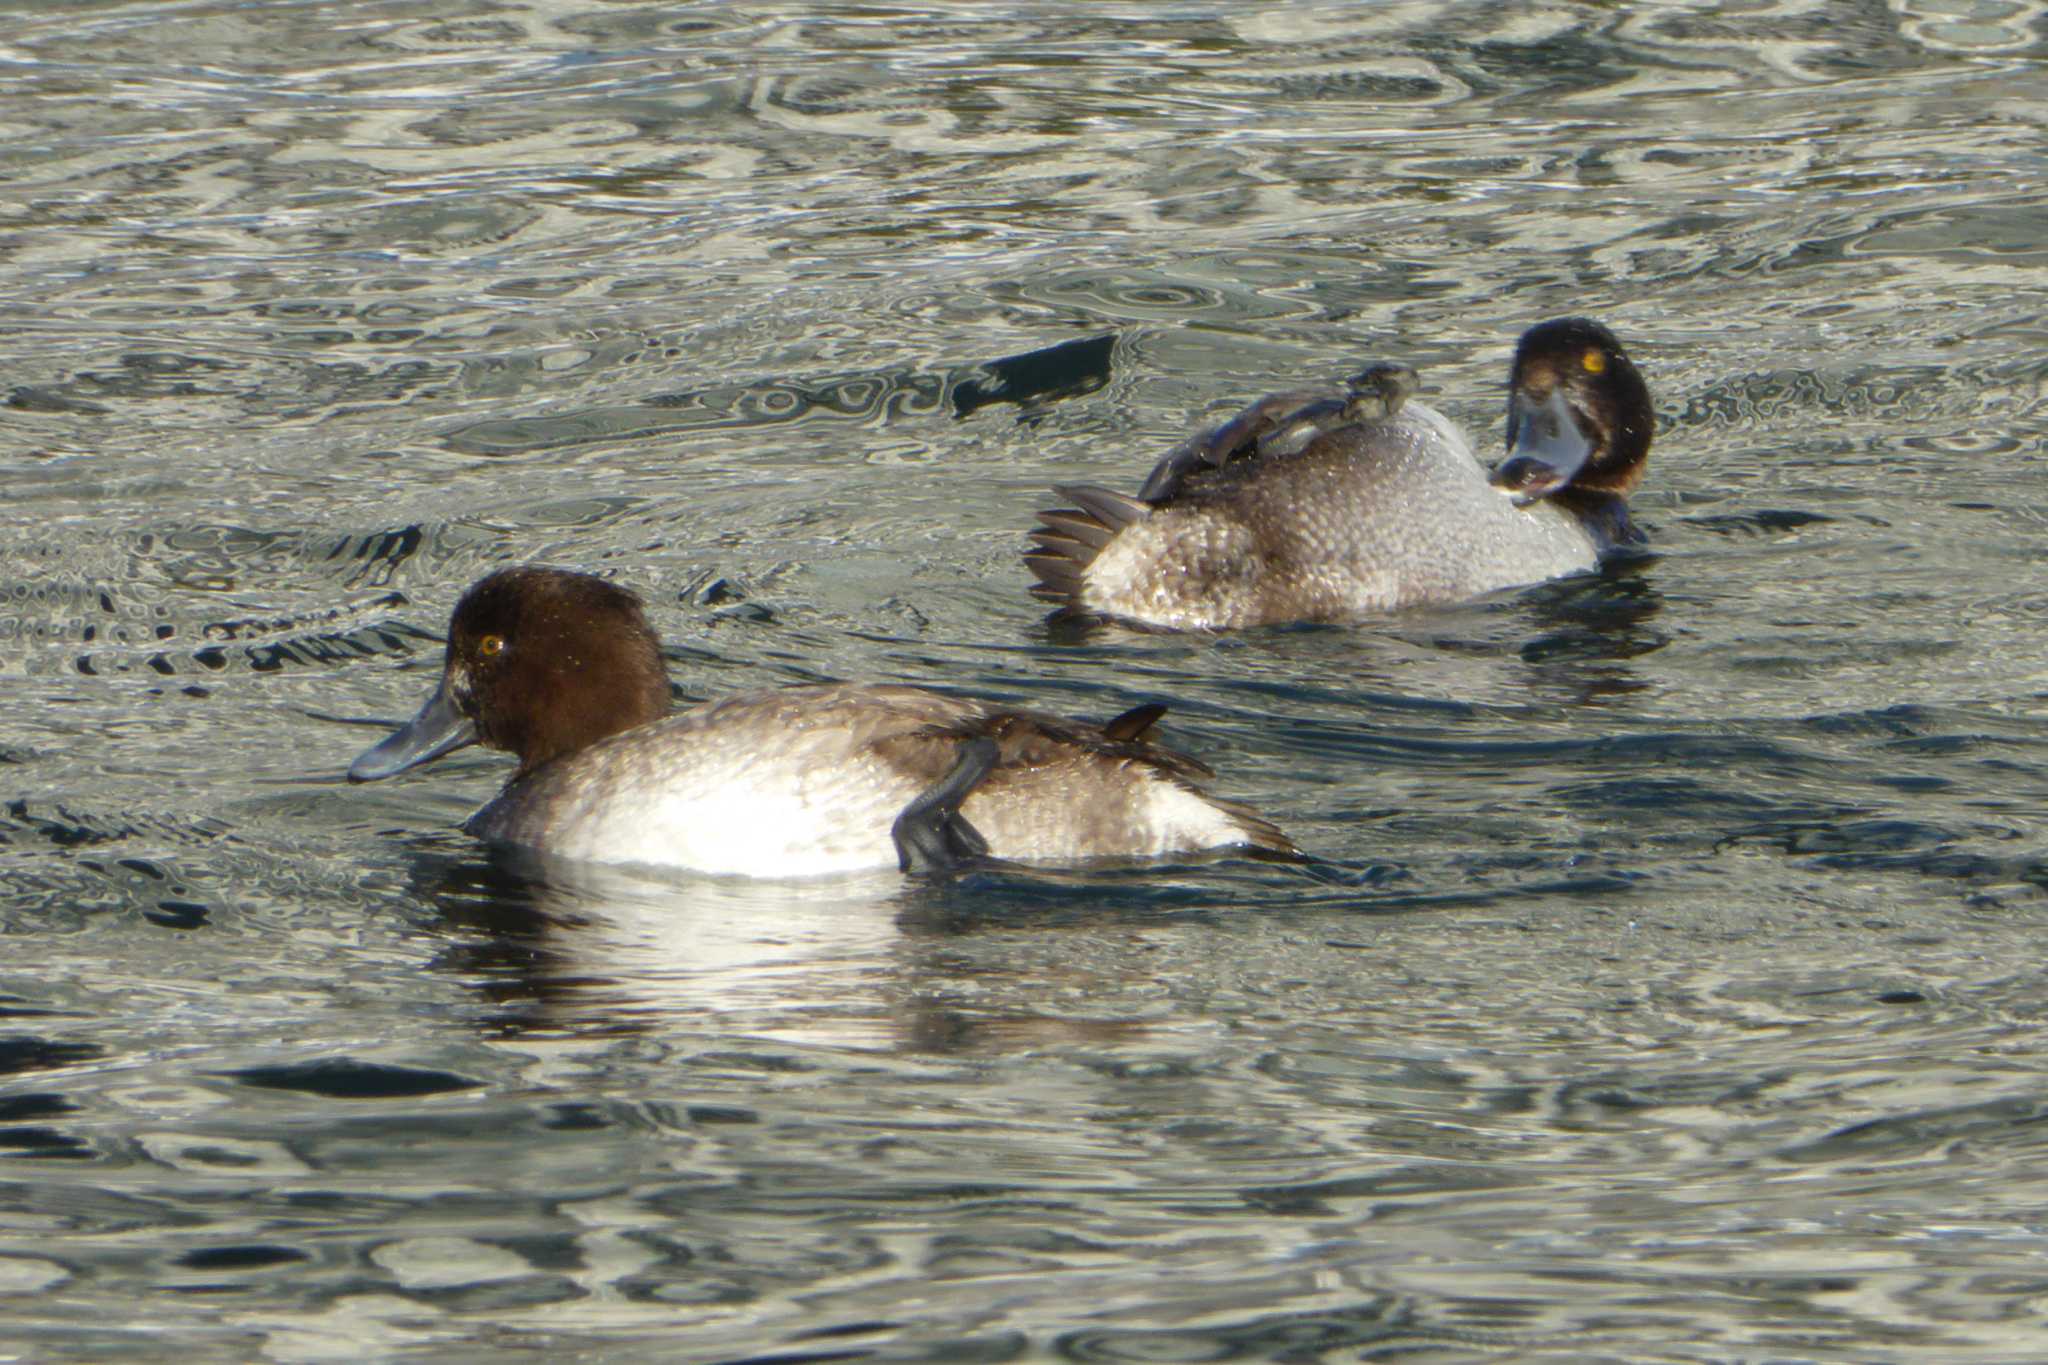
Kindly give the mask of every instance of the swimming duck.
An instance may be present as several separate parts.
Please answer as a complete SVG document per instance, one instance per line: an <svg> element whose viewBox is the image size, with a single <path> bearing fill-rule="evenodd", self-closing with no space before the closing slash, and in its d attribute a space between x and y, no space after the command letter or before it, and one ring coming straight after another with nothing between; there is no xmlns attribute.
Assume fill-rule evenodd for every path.
<svg viewBox="0 0 2048 1365"><path fill-rule="evenodd" d="M798 877L890 867L926 872L976 857L1066 863L1106 857L1153 857L1232 847L1298 857L1285 834L1244 806L1209 796L1202 764L1145 738L1165 707L1143 705L1099 727L910 686L829 684L751 691L673 713L659 644L637 595L592 575L536 566L499 569L473 585L453 610L441 683L412 721L355 759L347 774L355 782L386 778L475 742L515 754L519 767L498 796L468 819L464 829L491 843L558 858L762 877Z"/></svg>
<svg viewBox="0 0 2048 1365"><path fill-rule="evenodd" d="M1424 403L1409 401L1417 378L1406 366L1381 365L1353 377L1345 387L1273 394L1167 454L1135 498L1086 484L1055 488L1076 506L1042 512L1027 562L1038 580L1031 591L1074 615L1111 617L1172 630L1351 620L1411 605L1446 602L1594 568L1609 551L1639 540L1624 499L1642 476L1654 428L1649 392L1640 373L1609 329L1587 318L1566 318L1537 324L1520 337L1510 372L1506 458L1489 474L1455 425Z"/></svg>

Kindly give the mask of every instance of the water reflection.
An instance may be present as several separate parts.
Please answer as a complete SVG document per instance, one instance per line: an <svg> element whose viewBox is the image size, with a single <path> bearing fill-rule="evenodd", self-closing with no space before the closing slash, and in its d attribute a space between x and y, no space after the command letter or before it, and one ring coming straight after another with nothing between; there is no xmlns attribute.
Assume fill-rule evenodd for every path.
<svg viewBox="0 0 2048 1365"><path fill-rule="evenodd" d="M1665 602L1657 584L1657 556L1641 552L1607 562L1595 573L1537 586L1520 605L1529 618L1516 652L1527 668L1522 681L1541 703L1586 706L1650 689L1654 684L1626 663L1669 645L1671 636L1656 624ZM1525 633L1532 626L1541 633Z"/></svg>
<svg viewBox="0 0 2048 1365"><path fill-rule="evenodd" d="M1493 595L1480 601L1406 613L1366 626L1291 625L1199 638L1248 674L1233 687L1283 701L1347 704L1364 698L1398 709L1469 715L1471 703L1587 706L1657 686L1630 664L1668 646L1672 636L1657 623L1664 606L1659 555L1645 552L1620 556L1593 572ZM1041 619L1033 637L1051 650L1100 652L1121 642L1166 641L1178 633L1131 623L1052 613Z"/></svg>
<svg viewBox="0 0 2048 1365"><path fill-rule="evenodd" d="M807 1018L829 1011L825 1037L850 1046L880 1046L874 998L863 984L889 956L906 882L895 873L794 883L663 875L509 854L429 855L419 856L412 873L417 890L463 938L440 953L435 966L467 976L496 1008L489 1023L505 1031L631 1032L677 1018L755 1013Z"/></svg>
<svg viewBox="0 0 2048 1365"><path fill-rule="evenodd" d="M990 986L989 969L961 941L983 934L1055 935L1092 925L1127 932L1188 919L1217 904L1210 884L1177 880L1172 867L1145 863L1087 871L998 869L946 880L909 879L893 872L783 882L645 872L496 851L451 853L425 847L415 851L410 879L451 937L432 965L464 979L490 1007L479 1022L502 1035L604 1037L696 1027L714 1018L748 1034L816 1045L932 1053L982 1054L1063 1043L1130 1041L1146 1033L1140 1020L1082 1009L1045 1012ZM1332 863L1307 873L1321 886L1359 885L1358 879ZM1096 966L1082 958L1065 971L1073 994L1083 997Z"/></svg>

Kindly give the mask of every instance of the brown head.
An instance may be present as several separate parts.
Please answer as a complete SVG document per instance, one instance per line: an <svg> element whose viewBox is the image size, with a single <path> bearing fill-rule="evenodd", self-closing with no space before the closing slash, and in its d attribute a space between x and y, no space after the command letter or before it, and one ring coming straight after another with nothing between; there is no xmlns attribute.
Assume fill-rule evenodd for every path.
<svg viewBox="0 0 2048 1365"><path fill-rule="evenodd" d="M1641 478L1652 440L1654 420L1647 384L1610 330L1587 318L1564 318L1541 323L1525 332L1519 342L1511 371L1507 426L1508 455L1493 472L1491 482L1524 503L1566 491L1625 496Z"/></svg>
<svg viewBox="0 0 2048 1365"><path fill-rule="evenodd" d="M364 781L390 776L472 743L515 753L522 773L612 735L659 719L669 711L669 691L658 642L634 593L587 574L532 565L496 570L468 589L452 615L441 684L412 722L354 760L349 780Z"/></svg>

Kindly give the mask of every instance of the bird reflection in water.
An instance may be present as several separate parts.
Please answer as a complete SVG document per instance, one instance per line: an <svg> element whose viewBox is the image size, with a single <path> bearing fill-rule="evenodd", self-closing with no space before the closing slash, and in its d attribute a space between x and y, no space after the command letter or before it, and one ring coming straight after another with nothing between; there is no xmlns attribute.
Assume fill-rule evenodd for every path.
<svg viewBox="0 0 2048 1365"><path fill-rule="evenodd" d="M894 872L779 882L647 873L492 852L421 850L415 850L414 887L451 937L431 966L462 977L488 1005L478 1022L498 1036L607 1036L690 1033L915 1053L986 1054L1054 1044L1125 1042L1145 1034L1143 1021L1074 1010L1072 1001L1101 994L1090 952L1006 951L1005 937L1109 928L1122 938L1236 899L1209 867L1199 879L1162 876L1156 864L1065 872L994 870L946 880L906 880ZM1034 1007L1045 998L1064 1002L1056 1013Z"/></svg>

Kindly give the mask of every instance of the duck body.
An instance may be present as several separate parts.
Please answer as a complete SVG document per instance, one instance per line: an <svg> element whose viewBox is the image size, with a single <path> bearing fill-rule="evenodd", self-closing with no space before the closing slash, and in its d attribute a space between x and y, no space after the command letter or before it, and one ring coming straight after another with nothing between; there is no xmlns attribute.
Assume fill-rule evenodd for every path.
<svg viewBox="0 0 2048 1365"><path fill-rule="evenodd" d="M1058 488L1078 506L1044 513L1028 561L1039 580L1033 591L1071 612L1168 629L1218 629L1296 622L1346 622L1414 606L1445 603L1591 569L1615 549L1639 539L1623 496L1639 476L1651 432L1647 390L1609 332L1582 319L1569 319L1530 330L1519 350L1511 382L1510 457L1490 472L1454 423L1425 403L1406 401L1414 372L1384 365L1354 378L1350 392L1310 390L1273 395L1168 454L1135 499L1087 485Z"/></svg>
<svg viewBox="0 0 2048 1365"><path fill-rule="evenodd" d="M1118 742L1073 723L907 686L821 685L736 694L624 732L516 778L464 826L488 842L584 861L678 867L711 874L804 877L899 866L892 827L899 814L945 776L964 737L992 737L1002 753L996 767L962 799L958 813L985 840L987 856L1010 861L1074 863L1101 857L1154 857L1236 845L1279 849L1285 836L1248 810L1207 796L1196 783L1204 771L1182 756L1151 744Z"/></svg>
<svg viewBox="0 0 2048 1365"><path fill-rule="evenodd" d="M826 684L744 692L669 715L665 671L636 597L599 579L560 570L524 567L499 571L476 584L456 608L441 685L413 721L355 760L352 781L390 776L471 742L513 750L522 765L498 796L469 818L464 829L493 845L554 859L757 877L808 877L892 867L932 871L971 858L1062 864L1109 858L1149 858L1233 847L1297 857L1284 833L1249 809L1207 793L1204 766L1145 737L1164 707L1141 707L1101 727L906 685Z"/></svg>
<svg viewBox="0 0 2048 1365"><path fill-rule="evenodd" d="M1168 500L1122 527L1088 564L1072 604L1080 610L1175 629L1230 628L1280 623L1346 621L1413 606L1458 601L1496 590L1592 569L1613 546L1612 518L1589 519L1551 499L1518 506L1498 490L1456 426L1428 405L1410 402L1392 417L1347 423L1324 432L1298 451L1278 458L1233 462L1185 480Z"/></svg>

